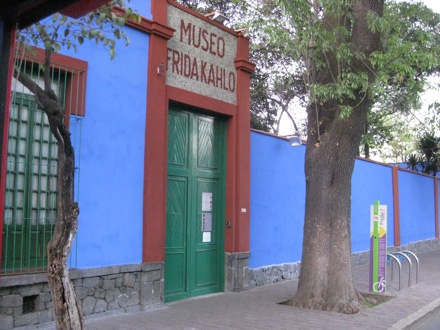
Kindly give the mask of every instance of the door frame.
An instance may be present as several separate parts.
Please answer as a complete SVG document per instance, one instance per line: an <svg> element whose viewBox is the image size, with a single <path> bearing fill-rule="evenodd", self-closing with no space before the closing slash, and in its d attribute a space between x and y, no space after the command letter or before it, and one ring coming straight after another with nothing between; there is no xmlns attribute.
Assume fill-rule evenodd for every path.
<svg viewBox="0 0 440 330"><path fill-rule="evenodd" d="M248 286L246 278L248 272L247 261L249 257L250 173L250 75L255 69L255 65L249 61L249 39L241 33L216 24L202 15L189 10L172 1L160 0L152 2L153 23L157 28L150 34L147 97L147 108L145 150L144 198L143 211L143 263L163 264L165 253L167 154L167 142L168 108L170 102L176 102L213 113L227 116L226 207L225 218L228 224L225 230L225 289L238 292ZM167 41L173 37L174 30L168 26L168 5L176 6L199 19L222 28L235 36L237 41L237 53L235 58L237 102L233 104L185 90L167 85L164 71L168 54ZM240 259L240 268L234 265L239 263L232 261Z"/></svg>
<svg viewBox="0 0 440 330"><path fill-rule="evenodd" d="M172 177L179 181L184 180L187 184L187 196L185 208L186 211L185 256L186 281L185 286L187 291L171 296L165 296L165 302L188 298L210 293L224 292L225 264L225 251L224 247L226 203L226 144L227 122L224 117L189 107L181 104L171 103L168 111L180 115L185 116L189 119L188 128L188 143L191 147L188 148L188 163L185 169L174 168L171 172L167 174L167 189L168 187L168 180ZM201 246L197 244L197 234L200 209L201 203L198 184L203 181L208 182L212 182L216 181L218 185L214 212L213 216L216 223L216 231L215 233L217 270L215 274L217 289L210 287L197 289L196 271L198 272L196 265L197 251ZM199 141L194 139L194 132L197 132L197 126L199 118L204 118L210 121L217 121L217 127L214 128L220 131L213 134L219 139L216 142L218 150L221 154L217 170L207 170L207 175L203 175L203 170L193 164L199 159L194 156L194 144ZM189 216L194 216L194 221L190 220ZM166 259L165 261L164 272L166 272Z"/></svg>

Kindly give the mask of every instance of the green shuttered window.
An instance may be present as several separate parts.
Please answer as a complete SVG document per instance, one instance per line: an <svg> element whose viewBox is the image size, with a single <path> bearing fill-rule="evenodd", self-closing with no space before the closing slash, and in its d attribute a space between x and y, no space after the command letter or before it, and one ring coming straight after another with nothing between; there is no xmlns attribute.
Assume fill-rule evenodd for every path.
<svg viewBox="0 0 440 330"><path fill-rule="evenodd" d="M12 85L12 103L10 109L6 169L5 198L2 238L2 262L1 273L6 274L12 274L45 271L47 266L47 244L51 239L57 215L57 157L58 149L56 140L50 131L48 119L44 112L38 107L34 97L30 91L14 79ZM75 184L78 185L79 171L78 163L81 137L81 125L82 117L72 114L84 114L84 101L78 99L84 96L85 78L85 71L58 64L54 64L51 70L52 88L59 97L66 110L66 123L72 133L72 137L77 159ZM23 58L16 61L21 64L21 71L27 74L41 86L43 86L42 71L38 60ZM72 262L76 262L76 253L74 248L71 256L71 266L75 266Z"/></svg>

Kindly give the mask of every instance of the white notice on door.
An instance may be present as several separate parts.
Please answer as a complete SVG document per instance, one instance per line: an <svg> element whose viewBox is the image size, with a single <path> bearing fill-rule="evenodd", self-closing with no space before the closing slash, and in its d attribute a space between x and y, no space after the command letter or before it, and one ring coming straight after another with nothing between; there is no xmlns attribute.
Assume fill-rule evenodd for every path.
<svg viewBox="0 0 440 330"><path fill-rule="evenodd" d="M202 212L211 212L212 210L212 193L210 192L202 192Z"/></svg>
<svg viewBox="0 0 440 330"><path fill-rule="evenodd" d="M211 242L211 232L203 232L202 240L204 243L207 242Z"/></svg>

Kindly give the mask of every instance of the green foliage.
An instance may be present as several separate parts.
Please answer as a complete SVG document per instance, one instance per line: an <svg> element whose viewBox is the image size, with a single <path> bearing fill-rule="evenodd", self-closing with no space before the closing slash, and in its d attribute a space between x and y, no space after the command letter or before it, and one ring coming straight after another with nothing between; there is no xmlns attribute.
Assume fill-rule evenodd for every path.
<svg viewBox="0 0 440 330"><path fill-rule="evenodd" d="M307 105L307 97L308 93L303 77L305 64L300 55L292 45L289 34L293 32L289 20L284 17L280 7L271 2L248 1L243 12L247 17L240 22L245 23L246 31L251 40L251 60L257 64L257 72L253 75L251 83L251 118L265 118L265 130L278 133L282 116L286 114L291 121L294 127L298 126L292 114L293 105L297 105L296 110ZM252 122L252 127L262 129Z"/></svg>
<svg viewBox="0 0 440 330"><path fill-rule="evenodd" d="M382 24L377 24L381 29L383 51L372 54L371 61L378 72L379 80L375 87L376 91L377 101L383 104L397 106L401 108L419 108L419 95L424 89L426 82L426 77L440 71L440 50L438 46L440 42L440 15L433 12L424 5L404 2L396 2L392 1L387 3L383 19L379 20ZM393 99L389 95L400 95Z"/></svg>
<svg viewBox="0 0 440 330"><path fill-rule="evenodd" d="M377 136L376 132L383 131L389 132L387 136L382 135L381 139L375 141L372 147L380 148L386 143L392 143L394 138L391 133L396 127L389 129L386 123L390 117L394 117L400 112L404 117L420 108L420 96L427 86L427 78L438 74L440 67L440 15L435 13L420 3L414 3L389 1L387 4L383 18L370 18L370 25L382 34L382 51L373 53L370 60L377 73L377 79L374 88L374 101L376 105L372 110L374 118L383 118L371 123L366 133L369 137Z"/></svg>
<svg viewBox="0 0 440 330"><path fill-rule="evenodd" d="M114 0L95 11L94 11L78 19L74 19L58 13L21 31L17 37L22 44L40 46L55 53L59 52L62 47L75 50L87 40L94 41L97 45L101 45L108 49L111 59L115 57L115 50L116 40L122 39L127 46L130 42L129 38L122 28L129 19L139 21L141 17L129 8L125 8L125 0ZM120 14L113 10L116 6L126 10Z"/></svg>
<svg viewBox="0 0 440 330"><path fill-rule="evenodd" d="M234 11L238 10L238 4L242 1L236 0L210 0L206 1L202 0L174 0L177 2L191 9L196 10L204 14L207 14L217 10L224 14L228 17L234 16Z"/></svg>
<svg viewBox="0 0 440 330"><path fill-rule="evenodd" d="M268 43L267 48L289 52L295 60L302 61L303 65L298 67L305 79L310 103L324 104L329 101L337 100L337 115L339 119L347 119L357 106L349 100L355 100L360 95L371 98L372 115L363 142L378 148L394 139L391 135L392 127L386 124L396 112L408 113L409 109L417 109L420 105L419 96L426 86L426 78L440 71L440 49L439 16L420 3L413 3L388 1L382 18L370 13L368 14L369 28L381 35L382 49L372 53L357 51L352 47L349 38L354 19L349 11L353 1L325 0L319 1L317 7L313 9L311 3L299 0L260 1L261 19L252 23L255 30L263 30L269 37L263 40ZM325 82L313 81L311 62L317 72L325 70L331 71L333 79ZM323 19L324 16L344 20L345 24L333 25ZM282 10L278 16L268 20L265 14ZM368 75L374 72L373 78L370 83Z"/></svg>
<svg viewBox="0 0 440 330"><path fill-rule="evenodd" d="M437 172L440 165L440 138L435 136L432 132L428 132L420 136L417 143L417 154L411 154L408 158L407 162L407 167L413 170L436 176Z"/></svg>

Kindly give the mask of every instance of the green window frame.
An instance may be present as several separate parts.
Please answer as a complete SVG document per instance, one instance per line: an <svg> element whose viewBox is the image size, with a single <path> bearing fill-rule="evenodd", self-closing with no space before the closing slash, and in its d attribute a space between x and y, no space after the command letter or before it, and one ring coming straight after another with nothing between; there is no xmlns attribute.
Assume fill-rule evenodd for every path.
<svg viewBox="0 0 440 330"><path fill-rule="evenodd" d="M47 257L46 246L51 238L56 218L57 210L56 202L57 192L57 143L50 131L47 117L42 110L38 109L33 95L16 93L11 107L9 127L8 152L6 172L5 203L3 231L3 273L27 272L43 270L47 267Z"/></svg>
<svg viewBox="0 0 440 330"><path fill-rule="evenodd" d="M10 110L6 172L3 227L1 235L2 252L1 273L8 274L35 273L45 271L47 267L47 244L51 239L57 215L57 142L50 130L47 117L37 104L31 92L14 79L12 87L12 100ZM60 99L65 111L65 123L71 132L77 160L75 171L75 185L79 188L79 155L81 147L81 132L82 118L85 112L85 90L87 63L79 60L60 55L53 55L51 71L52 87ZM22 70L42 87L42 75L41 64L44 58L44 51L37 49L31 55L17 60ZM73 246L69 266L74 267L76 263L76 245ZM77 193L75 199L80 200Z"/></svg>

